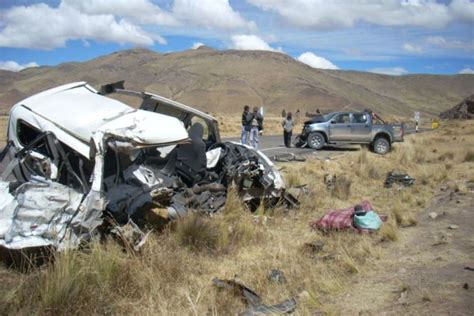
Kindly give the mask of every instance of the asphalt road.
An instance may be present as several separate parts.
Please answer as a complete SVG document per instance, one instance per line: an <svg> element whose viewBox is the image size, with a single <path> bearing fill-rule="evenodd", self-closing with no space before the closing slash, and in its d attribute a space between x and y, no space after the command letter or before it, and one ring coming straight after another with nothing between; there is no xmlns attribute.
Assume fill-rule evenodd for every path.
<svg viewBox="0 0 474 316"><path fill-rule="evenodd" d="M263 152L269 157L271 158L277 155L290 153L307 158L310 157L317 157L321 158L328 157L350 151L356 151L361 149L360 145L348 145L328 146L320 150L315 150L308 148L285 148L283 140L283 135L270 135L268 136L264 135L259 137L258 149ZM240 137L227 137L222 140L229 141L240 142ZM415 128L405 128L405 135L415 133ZM431 129L420 129L419 132L429 131ZM296 137L297 134L292 137Z"/></svg>
<svg viewBox="0 0 474 316"><path fill-rule="evenodd" d="M347 151L356 151L360 149L359 145L331 146L326 147L321 150L316 150L309 148L295 148L297 147L285 148L283 140L283 135L274 135L266 136L264 135L259 137L258 149L264 153L270 158L272 158L276 155L285 154L291 153L299 156L307 158L312 156L315 157L327 157ZM223 138L224 141L229 141L240 142L240 138L236 137L229 137L227 138Z"/></svg>

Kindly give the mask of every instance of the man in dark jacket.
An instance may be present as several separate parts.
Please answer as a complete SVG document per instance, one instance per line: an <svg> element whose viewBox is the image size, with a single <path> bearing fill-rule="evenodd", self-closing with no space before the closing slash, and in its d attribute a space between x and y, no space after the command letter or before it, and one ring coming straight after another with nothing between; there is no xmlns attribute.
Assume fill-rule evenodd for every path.
<svg viewBox="0 0 474 316"><path fill-rule="evenodd" d="M251 128L251 124L252 116L250 112L249 111L250 109L248 105L244 105L244 110L242 114L242 122L241 139L241 143L246 145L248 144L249 136Z"/></svg>
<svg viewBox="0 0 474 316"><path fill-rule="evenodd" d="M190 187L204 179L206 171L207 160L206 157L206 147L204 142L202 139L204 130L202 125L199 123L194 123L191 127L188 132L191 142L189 143L178 145L177 154L176 171L184 183Z"/></svg>

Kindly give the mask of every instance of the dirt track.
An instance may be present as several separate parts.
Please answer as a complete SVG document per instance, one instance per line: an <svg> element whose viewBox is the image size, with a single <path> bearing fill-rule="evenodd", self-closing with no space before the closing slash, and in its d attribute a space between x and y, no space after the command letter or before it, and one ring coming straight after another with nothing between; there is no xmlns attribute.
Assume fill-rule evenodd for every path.
<svg viewBox="0 0 474 316"><path fill-rule="evenodd" d="M474 309L474 271L465 268L474 268L474 185L472 181L469 192L463 193L444 188L436 194L429 207L419 214L417 226L402 229L400 233L400 241L387 246L381 259L375 262L373 269L364 269L363 273L354 278L354 284L329 301L340 314L387 315L418 314L429 315L469 315ZM435 220L428 216L429 212L436 212L438 216Z"/></svg>

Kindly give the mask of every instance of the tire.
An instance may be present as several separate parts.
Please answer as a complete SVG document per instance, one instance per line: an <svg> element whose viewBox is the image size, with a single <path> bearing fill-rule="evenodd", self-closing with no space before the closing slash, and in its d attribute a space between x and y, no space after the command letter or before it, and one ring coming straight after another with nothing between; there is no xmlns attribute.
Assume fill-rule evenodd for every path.
<svg viewBox="0 0 474 316"><path fill-rule="evenodd" d="M324 137L323 134L322 134L318 132L314 132L314 133L309 134L307 141L308 146L313 149L319 150L323 148L324 147L326 142Z"/></svg>
<svg viewBox="0 0 474 316"><path fill-rule="evenodd" d="M378 139L377 137L373 143L373 151L378 154L383 155L384 155L389 151L391 146L388 140L382 137L379 137Z"/></svg>

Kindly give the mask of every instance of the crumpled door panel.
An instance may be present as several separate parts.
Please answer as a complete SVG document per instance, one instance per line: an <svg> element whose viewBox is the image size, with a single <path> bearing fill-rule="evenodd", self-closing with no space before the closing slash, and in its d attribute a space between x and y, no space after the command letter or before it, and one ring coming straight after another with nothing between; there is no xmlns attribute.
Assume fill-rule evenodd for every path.
<svg viewBox="0 0 474 316"><path fill-rule="evenodd" d="M83 195L76 191L61 184L49 181L42 182L27 182L18 187L13 194L9 193L9 182L0 182L0 215L0 246L13 249L47 246L53 246L59 249L78 244L79 238L68 228L79 208Z"/></svg>

